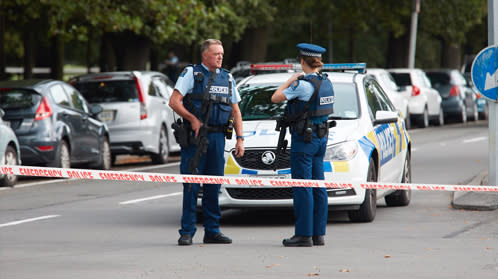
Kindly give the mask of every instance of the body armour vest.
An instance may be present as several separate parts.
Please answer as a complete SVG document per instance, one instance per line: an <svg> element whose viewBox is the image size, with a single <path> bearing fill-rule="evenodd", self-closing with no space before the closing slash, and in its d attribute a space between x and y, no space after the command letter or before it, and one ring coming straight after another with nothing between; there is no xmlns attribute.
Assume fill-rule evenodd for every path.
<svg viewBox="0 0 498 279"><path fill-rule="evenodd" d="M209 90L209 96L205 96L205 92L211 78L212 73L201 65L193 65L194 83L193 91L185 96L187 104L189 101L192 105L185 105L186 109L202 121L205 122L207 118L207 110L209 110L208 126L220 126L225 125L228 121L232 111L231 94L232 84L229 78L229 71L220 68L218 73L215 76ZM211 102L211 108L203 107L201 106L208 106Z"/></svg>
<svg viewBox="0 0 498 279"><path fill-rule="evenodd" d="M314 98L311 102L307 112L307 116L313 124L321 124L327 121L329 114L333 113L334 95L332 84L325 73L320 75L306 75L299 78L300 80L304 80L311 83L316 91L316 90L319 85L319 90ZM288 101L287 107L289 118L297 120L296 116L305 112L305 106L309 102L296 99Z"/></svg>

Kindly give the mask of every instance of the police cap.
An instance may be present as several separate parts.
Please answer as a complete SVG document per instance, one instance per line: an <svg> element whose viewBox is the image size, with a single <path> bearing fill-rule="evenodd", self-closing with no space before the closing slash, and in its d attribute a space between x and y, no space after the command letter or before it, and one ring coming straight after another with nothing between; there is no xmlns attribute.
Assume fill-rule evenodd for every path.
<svg viewBox="0 0 498 279"><path fill-rule="evenodd" d="M312 44L304 43L301 43L297 44L297 48L298 48L301 55L306 56L318 57L322 57L322 54L326 52L326 49L320 46Z"/></svg>

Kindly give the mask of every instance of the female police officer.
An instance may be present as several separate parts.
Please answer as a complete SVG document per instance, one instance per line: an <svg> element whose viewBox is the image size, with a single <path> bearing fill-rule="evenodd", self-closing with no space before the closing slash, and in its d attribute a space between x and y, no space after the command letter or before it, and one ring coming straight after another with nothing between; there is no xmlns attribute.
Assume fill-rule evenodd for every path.
<svg viewBox="0 0 498 279"><path fill-rule="evenodd" d="M328 115L332 113L334 98L333 86L325 74L320 74L318 70L322 67L321 56L326 50L319 46L300 42L297 46L300 52L300 63L304 72L295 74L275 91L271 98L272 102L277 103L288 100L286 112L291 134L291 171L293 179L324 179L323 160L326 150L328 134ZM327 194L325 188L313 188L293 187L293 197L295 220L295 233L293 237L283 240L283 245L290 247L320 245L324 245L324 237L326 229L328 210Z"/></svg>

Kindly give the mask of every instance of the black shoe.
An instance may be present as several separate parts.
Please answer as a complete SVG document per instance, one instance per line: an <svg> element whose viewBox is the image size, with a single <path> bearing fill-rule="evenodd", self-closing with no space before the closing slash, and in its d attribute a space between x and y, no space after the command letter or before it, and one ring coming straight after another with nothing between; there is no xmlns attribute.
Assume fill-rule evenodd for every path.
<svg viewBox="0 0 498 279"><path fill-rule="evenodd" d="M231 244L232 242L232 240L228 237L222 234L223 233L219 233L214 235L209 235L205 234L203 240L204 243L221 244Z"/></svg>
<svg viewBox="0 0 498 279"><path fill-rule="evenodd" d="M318 246L323 246L325 244L324 241L324 236L322 235L318 236L314 236L312 237L313 245Z"/></svg>
<svg viewBox="0 0 498 279"><path fill-rule="evenodd" d="M184 234L183 236L182 234L178 241L178 245L184 246L187 245L192 245L192 236L189 234Z"/></svg>
<svg viewBox="0 0 498 279"><path fill-rule="evenodd" d="M294 236L286 240L285 238L283 241L283 245L287 247L311 247L312 245L312 237L308 236Z"/></svg>

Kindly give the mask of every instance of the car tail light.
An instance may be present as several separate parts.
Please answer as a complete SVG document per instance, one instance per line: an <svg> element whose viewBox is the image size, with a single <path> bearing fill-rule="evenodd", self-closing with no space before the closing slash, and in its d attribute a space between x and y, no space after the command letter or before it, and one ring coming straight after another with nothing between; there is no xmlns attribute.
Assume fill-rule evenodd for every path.
<svg viewBox="0 0 498 279"><path fill-rule="evenodd" d="M53 151L54 149L54 147L52 146L36 146L37 149L41 151Z"/></svg>
<svg viewBox="0 0 498 279"><path fill-rule="evenodd" d="M140 104L140 119L142 120L147 118L147 110L145 100L145 93L143 89L143 87L140 81L137 77L138 76L134 75L134 79L137 87L139 100Z"/></svg>
<svg viewBox="0 0 498 279"><path fill-rule="evenodd" d="M46 97L43 97L43 98L35 114L35 121L41 120L45 118L50 117L53 113L52 109L50 106Z"/></svg>
<svg viewBox="0 0 498 279"><path fill-rule="evenodd" d="M460 95L460 91L458 86L454 85L456 86L454 86L451 88L449 96L452 97L458 97Z"/></svg>
<svg viewBox="0 0 498 279"><path fill-rule="evenodd" d="M414 85L412 87L412 96L418 96L420 93L420 88Z"/></svg>

